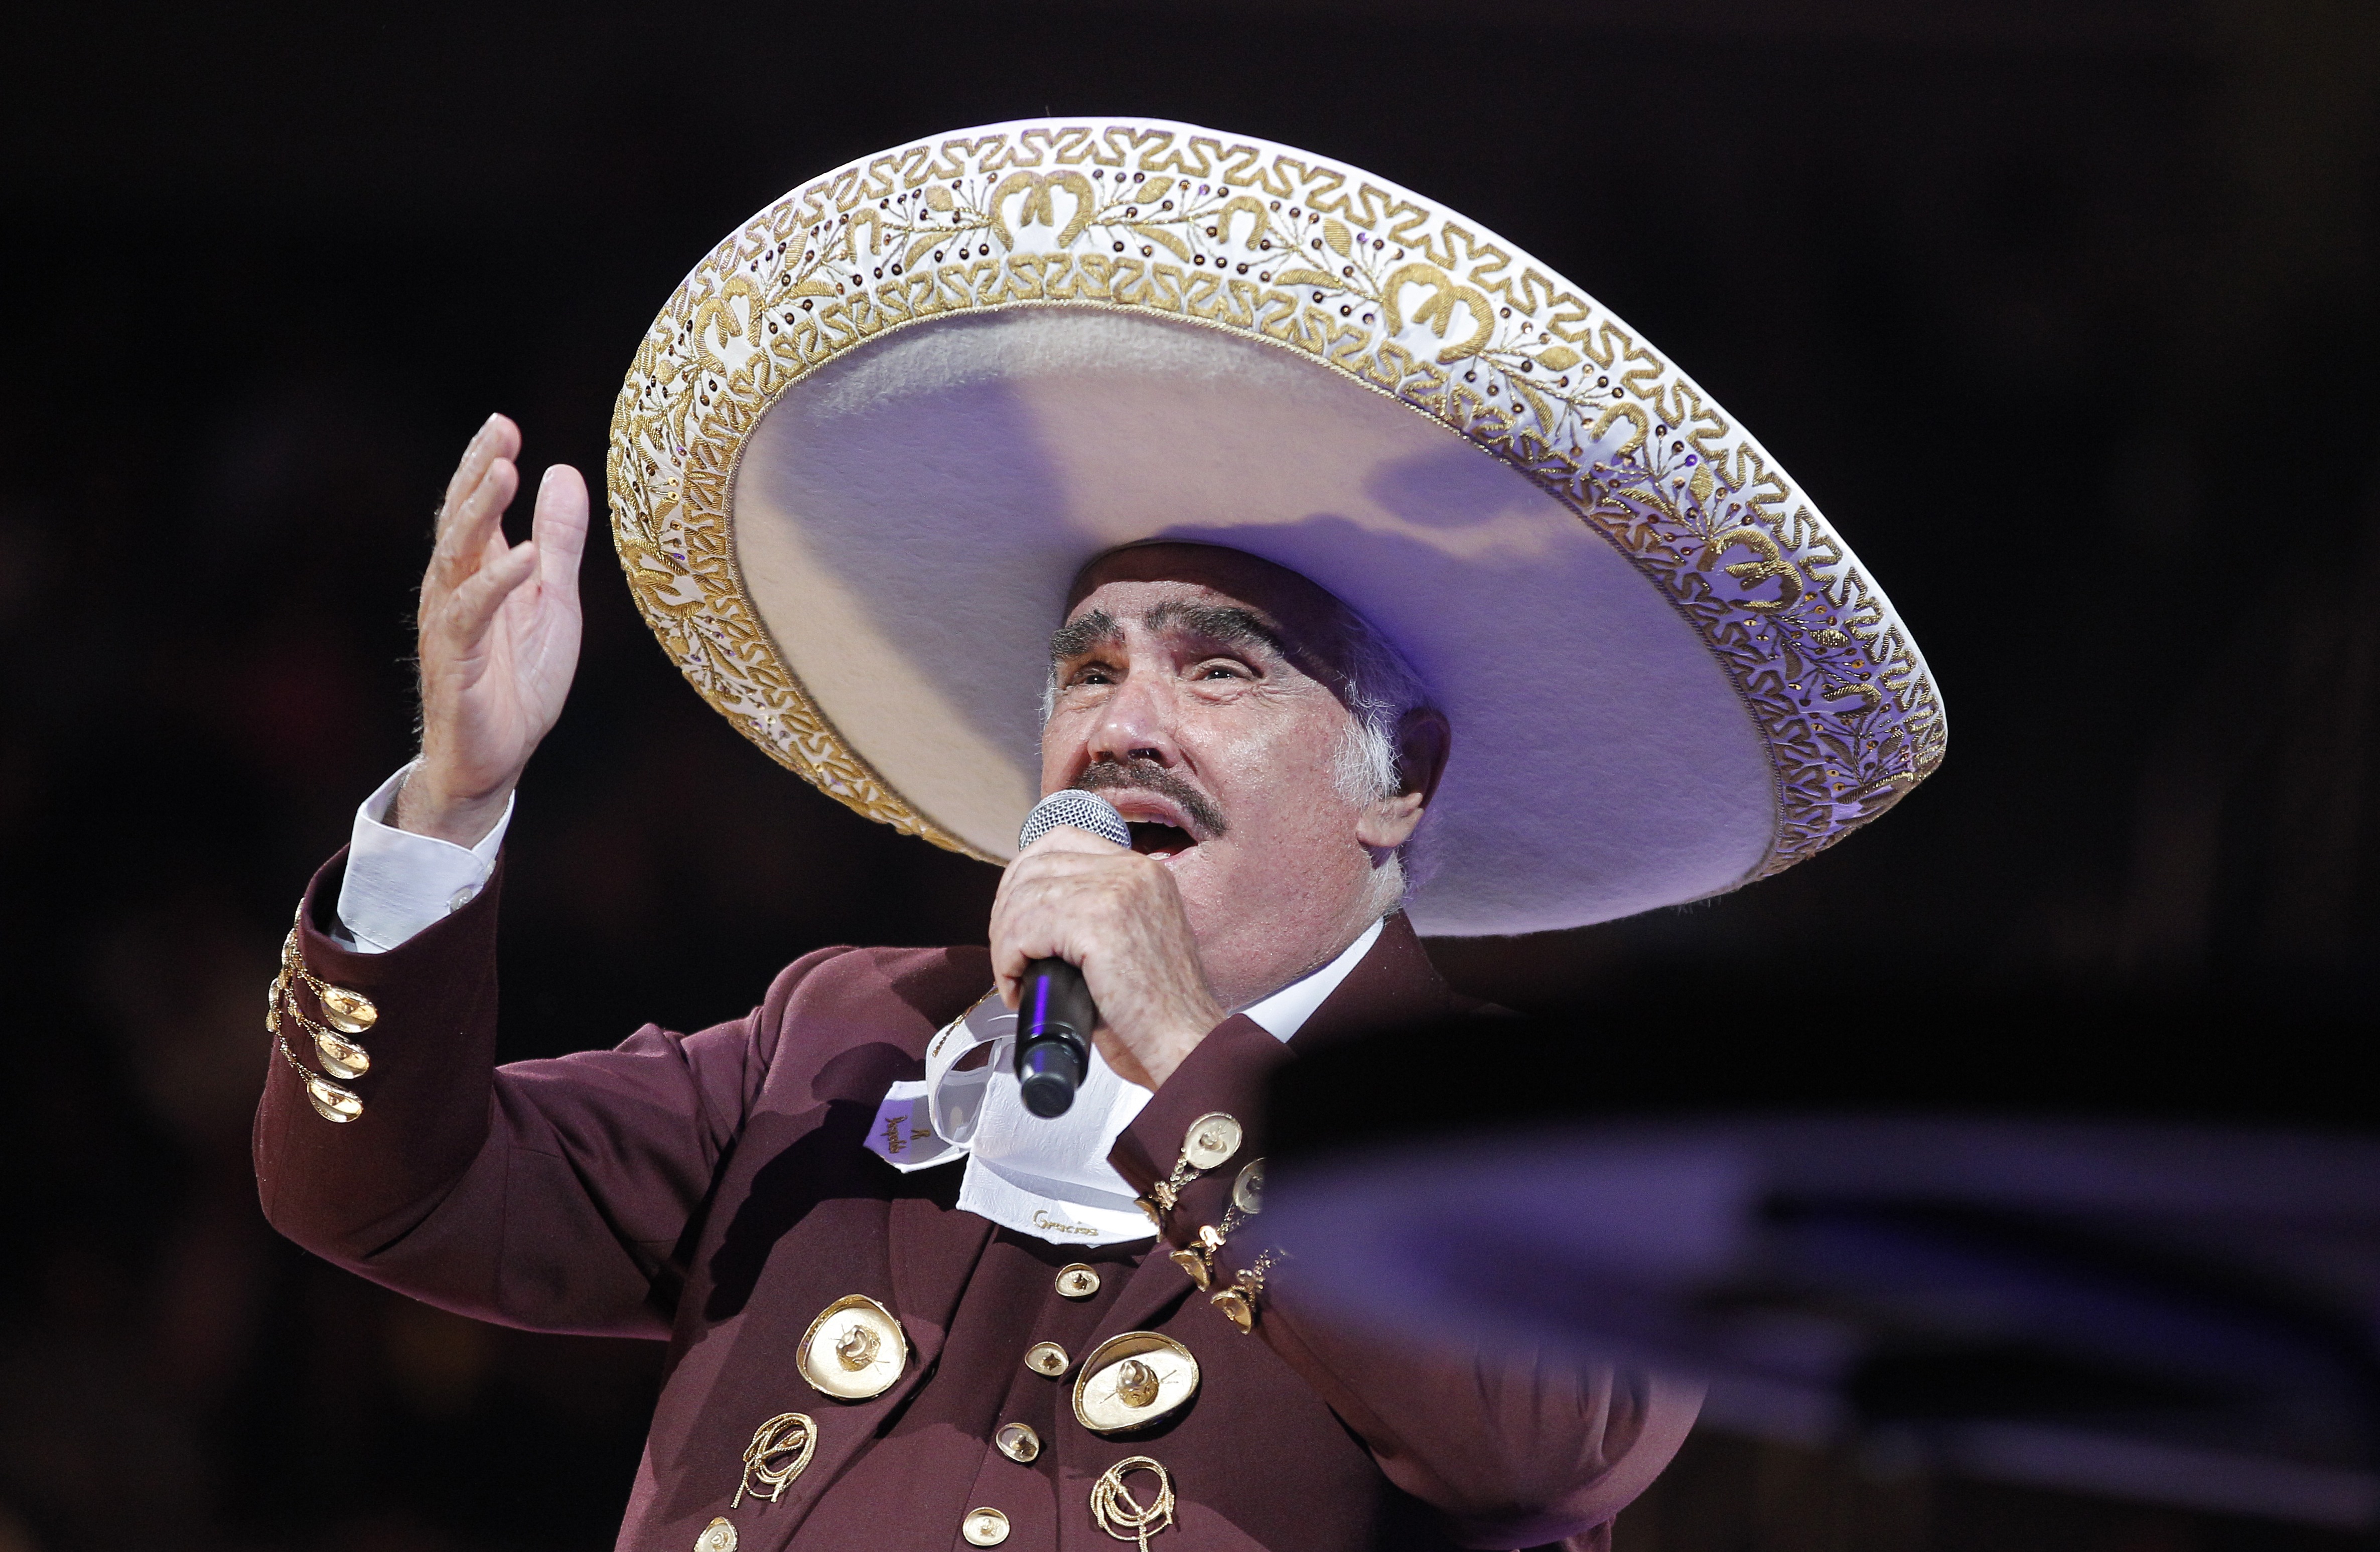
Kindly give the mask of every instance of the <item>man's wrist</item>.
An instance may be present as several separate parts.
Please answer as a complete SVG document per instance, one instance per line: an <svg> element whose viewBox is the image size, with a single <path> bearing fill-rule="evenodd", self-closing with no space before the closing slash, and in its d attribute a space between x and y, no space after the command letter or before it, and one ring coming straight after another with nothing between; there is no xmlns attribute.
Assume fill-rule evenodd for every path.
<svg viewBox="0 0 2380 1552"><path fill-rule="evenodd" d="M1170 1027L1128 1045L1118 1036L1110 1035L1114 1046L1101 1048L1119 1075L1153 1091L1160 1087L1214 1029L1230 1016L1226 1010L1209 1000L1203 1009L1193 1009L1170 1021Z"/></svg>
<svg viewBox="0 0 2380 1552"><path fill-rule="evenodd" d="M1191 1014L1160 1046L1155 1061L1144 1061L1144 1066L1153 1079L1152 1088L1161 1086L1188 1058L1207 1037L1230 1015L1219 1005L1210 1005L1208 1009Z"/></svg>
<svg viewBox="0 0 2380 1552"><path fill-rule="evenodd" d="M403 781L395 797L387 822L394 828L470 849L486 838L506 813L514 784L507 782L489 795L459 799L450 797L418 765Z"/></svg>

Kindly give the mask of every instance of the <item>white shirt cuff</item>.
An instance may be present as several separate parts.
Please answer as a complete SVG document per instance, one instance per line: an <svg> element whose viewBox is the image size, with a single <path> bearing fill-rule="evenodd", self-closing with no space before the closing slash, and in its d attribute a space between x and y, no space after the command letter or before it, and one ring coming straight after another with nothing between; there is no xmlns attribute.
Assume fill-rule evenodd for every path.
<svg viewBox="0 0 2380 1552"><path fill-rule="evenodd" d="M386 952L472 901L489 880L515 807L513 799L488 834L470 848L395 828L383 822L402 783L414 767L408 762L363 802L357 813L336 914L358 950L364 952Z"/></svg>

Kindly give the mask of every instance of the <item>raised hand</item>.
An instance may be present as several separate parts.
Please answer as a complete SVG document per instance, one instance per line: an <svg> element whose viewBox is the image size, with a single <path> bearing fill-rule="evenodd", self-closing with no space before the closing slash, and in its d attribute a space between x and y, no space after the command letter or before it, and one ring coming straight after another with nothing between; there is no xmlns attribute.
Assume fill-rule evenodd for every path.
<svg viewBox="0 0 2380 1552"><path fill-rule="evenodd" d="M418 637L422 713L422 757L398 795L394 820L398 828L469 846L494 828L531 753L558 719L574 673L582 630L577 576L589 521L588 490L575 468L558 465L546 469L537 497L530 540L507 547L500 523L518 487L519 429L502 414L492 416L470 443L448 487L419 600Z"/></svg>

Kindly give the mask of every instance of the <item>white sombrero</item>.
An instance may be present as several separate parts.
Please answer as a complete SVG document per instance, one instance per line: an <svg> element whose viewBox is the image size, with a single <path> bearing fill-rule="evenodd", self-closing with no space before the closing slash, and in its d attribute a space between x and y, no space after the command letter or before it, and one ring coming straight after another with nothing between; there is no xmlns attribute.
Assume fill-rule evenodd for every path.
<svg viewBox="0 0 2380 1552"><path fill-rule="evenodd" d="M1426 826L1434 868L1409 908L1426 933L1507 933L1580 925L1723 891L1806 858L1891 805L1940 761L1947 734L1940 702L1915 644L1847 547L1755 442L1688 380L1574 285L1474 224L1371 175L1273 144L1160 121L1044 120L971 129L859 160L776 201L720 245L678 287L638 353L616 407L608 472L617 543L635 598L665 647L704 697L788 767L865 815L985 860L1003 861L1038 792L1038 711L1050 632L1079 567L1112 546L1162 537L1232 546L1293 568L1346 601L1401 648L1453 723L1454 756Z"/></svg>

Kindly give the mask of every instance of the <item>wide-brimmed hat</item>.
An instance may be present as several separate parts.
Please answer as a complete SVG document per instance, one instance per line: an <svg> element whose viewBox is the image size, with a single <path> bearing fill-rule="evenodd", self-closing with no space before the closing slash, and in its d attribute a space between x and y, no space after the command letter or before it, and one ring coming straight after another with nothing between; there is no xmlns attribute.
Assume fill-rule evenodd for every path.
<svg viewBox="0 0 2380 1552"><path fill-rule="evenodd" d="M1049 641L1080 567L1111 547L1160 538L1230 546L1292 568L1340 598L1397 645L1452 723L1452 757L1423 829L1432 866L1408 907L1422 931L1497 934L1580 925L1723 891L1804 859L1892 805L1941 759L1946 721L1925 662L1875 582L1775 462L1698 387L1574 284L1472 221L1369 173L1257 139L1154 120L1048 119L966 129L857 160L784 196L724 239L676 289L635 357L613 420L608 474L619 553L642 613L701 695L781 762L868 817L987 861L1004 861L1038 789L1038 739Z"/></svg>

